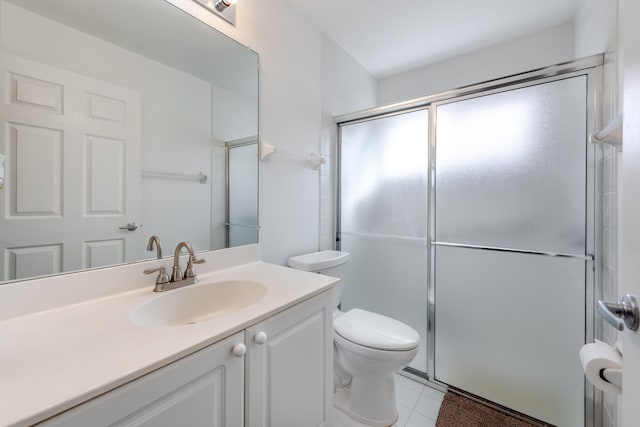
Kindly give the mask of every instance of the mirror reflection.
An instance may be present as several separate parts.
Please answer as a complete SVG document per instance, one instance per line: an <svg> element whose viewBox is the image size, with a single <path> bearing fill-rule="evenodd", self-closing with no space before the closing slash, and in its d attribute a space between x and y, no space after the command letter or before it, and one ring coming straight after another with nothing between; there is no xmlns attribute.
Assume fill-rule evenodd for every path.
<svg viewBox="0 0 640 427"><path fill-rule="evenodd" d="M187 239L196 250L209 250L257 242L257 54L168 3L164 1L132 0L0 0L0 70L2 74L0 117L4 186L0 191L0 243L3 256L0 260L0 280L8 281L154 258L157 252L146 252L147 243L154 234L160 237L165 256L171 255L177 243Z"/></svg>

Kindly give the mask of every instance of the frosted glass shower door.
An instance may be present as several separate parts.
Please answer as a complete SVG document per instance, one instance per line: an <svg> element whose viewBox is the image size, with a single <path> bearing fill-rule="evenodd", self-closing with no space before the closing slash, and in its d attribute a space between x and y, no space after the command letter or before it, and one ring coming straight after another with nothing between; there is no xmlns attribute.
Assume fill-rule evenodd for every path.
<svg viewBox="0 0 640 427"><path fill-rule="evenodd" d="M428 153L428 110L420 110L341 126L340 164L341 178L340 186L341 220L341 249L351 254L342 302L343 311L358 307L395 318L409 325L419 333L421 339L419 352L410 367L424 373L427 369L427 201Z"/></svg>
<svg viewBox="0 0 640 427"><path fill-rule="evenodd" d="M577 352L585 341L586 273L591 270L587 254L587 107L587 76L579 76L444 104L436 107L434 279L435 303L435 379L551 424L561 426L584 426L584 378Z"/></svg>
<svg viewBox="0 0 640 427"><path fill-rule="evenodd" d="M227 216L228 246L232 247L257 243L258 237L258 143L228 146L227 163L227 206L228 212Z"/></svg>

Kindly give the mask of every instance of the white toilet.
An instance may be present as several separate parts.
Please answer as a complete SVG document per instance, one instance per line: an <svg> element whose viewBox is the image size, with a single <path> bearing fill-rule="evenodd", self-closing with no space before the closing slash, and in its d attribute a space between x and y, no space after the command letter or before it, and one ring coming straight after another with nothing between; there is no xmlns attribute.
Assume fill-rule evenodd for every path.
<svg viewBox="0 0 640 427"><path fill-rule="evenodd" d="M414 329L394 319L360 309L352 309L345 313L340 312L338 308L342 294L345 272L349 256L347 252L328 250L289 258L289 266L297 269L325 274L343 279L334 288L333 296L334 308L334 406L350 417L364 424L379 427L388 426L396 422L398 415L395 396L395 371L404 368L413 360L418 350L419 335Z"/></svg>

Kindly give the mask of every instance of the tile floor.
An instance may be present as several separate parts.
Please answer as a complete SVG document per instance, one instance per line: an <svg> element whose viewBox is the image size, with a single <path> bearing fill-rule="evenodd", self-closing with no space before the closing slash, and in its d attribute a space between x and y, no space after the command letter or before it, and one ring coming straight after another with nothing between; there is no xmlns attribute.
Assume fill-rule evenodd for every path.
<svg viewBox="0 0 640 427"><path fill-rule="evenodd" d="M434 427L440 406L444 396L442 392L429 387L396 373L396 397L399 414L399 418L394 427ZM334 423L334 427L365 427L363 424L359 423L336 411Z"/></svg>

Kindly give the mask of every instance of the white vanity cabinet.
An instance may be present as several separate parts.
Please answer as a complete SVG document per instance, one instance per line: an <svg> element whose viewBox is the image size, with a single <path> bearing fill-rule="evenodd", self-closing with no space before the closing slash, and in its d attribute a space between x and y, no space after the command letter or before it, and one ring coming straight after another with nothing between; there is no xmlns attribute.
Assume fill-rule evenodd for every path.
<svg viewBox="0 0 640 427"><path fill-rule="evenodd" d="M284 427L314 427L325 423L329 425L332 418L332 368L333 358L332 315L332 299L330 289L291 307L223 340L38 424L43 427L78 427L127 426L162 427L255 427L259 426Z"/></svg>
<svg viewBox="0 0 640 427"><path fill-rule="evenodd" d="M327 291L263 321L247 329L245 335L247 348L245 380L246 388L245 427L297 427L331 425L332 418L333 372L332 299L331 292Z"/></svg>
<svg viewBox="0 0 640 427"><path fill-rule="evenodd" d="M244 374L244 358L241 353L244 348L244 332L240 332L204 349L65 412L37 425L49 427L71 427L130 426L167 427L186 426L190 427L243 426Z"/></svg>

